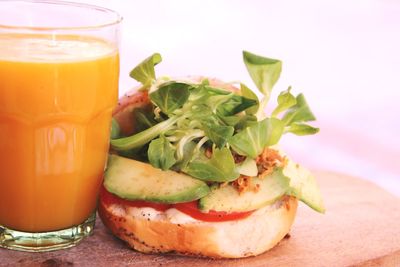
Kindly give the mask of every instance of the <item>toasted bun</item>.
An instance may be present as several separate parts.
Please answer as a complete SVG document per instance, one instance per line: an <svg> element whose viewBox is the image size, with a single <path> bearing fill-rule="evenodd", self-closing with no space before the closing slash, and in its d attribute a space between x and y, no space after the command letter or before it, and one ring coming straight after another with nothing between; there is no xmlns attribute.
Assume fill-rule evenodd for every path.
<svg viewBox="0 0 400 267"><path fill-rule="evenodd" d="M132 249L146 253L165 253L169 252L188 255L192 255L216 258L238 258L258 255L274 247L289 231L294 220L297 208L297 200L292 197L285 197L273 204L258 210L245 219L221 222L207 222L196 220L174 209L175 217L165 212L158 212L149 208L143 209L123 206L119 204L106 203L100 194L100 200L98 210L101 219L114 235L127 242ZM135 88L120 99L119 104L113 115L118 122L124 135L133 134L135 120L133 110L137 108L148 108L150 102L147 91L139 91ZM211 85L233 91L239 91L233 86L216 79L208 79ZM204 77L190 77L186 79L195 82L200 82Z"/></svg>
<svg viewBox="0 0 400 267"><path fill-rule="evenodd" d="M193 220L179 222L179 220L167 216L165 212L159 213L155 216L148 214L149 208L143 209L123 206L119 204L108 204L100 199L98 211L101 219L114 235L125 241L133 249L146 253L165 253L169 252L188 255L202 256L216 258L238 258L258 255L270 249L283 239L289 231L294 220L297 208L297 200L292 197L285 197L271 205L260 209L244 219L232 221L218 222L208 222Z"/></svg>

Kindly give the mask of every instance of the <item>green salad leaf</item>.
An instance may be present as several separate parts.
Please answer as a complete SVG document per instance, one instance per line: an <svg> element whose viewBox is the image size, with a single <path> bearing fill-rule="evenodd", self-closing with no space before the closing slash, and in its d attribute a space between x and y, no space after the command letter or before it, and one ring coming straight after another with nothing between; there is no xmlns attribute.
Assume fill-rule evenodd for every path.
<svg viewBox="0 0 400 267"><path fill-rule="evenodd" d="M112 117L111 124L111 131L110 138L112 139L116 139L120 137L120 127L117 121L113 118Z"/></svg>
<svg viewBox="0 0 400 267"><path fill-rule="evenodd" d="M166 114L170 114L177 109L182 107L184 103L188 100L190 93L190 89L191 85L186 83L168 82L163 84L159 87L157 91L150 93L150 98L155 104L157 106Z"/></svg>
<svg viewBox="0 0 400 267"><path fill-rule="evenodd" d="M269 99L271 92L281 73L282 61L264 57L245 51L243 55L244 62L251 77L259 90L264 96L261 102L255 93L244 84L240 84L240 94L215 86L208 80L204 79L198 83L172 80L166 81L162 79L156 80L154 66L160 62L162 57L158 54L154 54L146 59L131 71L131 76L145 85L152 85L152 91L149 95L153 107L135 110L136 127L137 133L127 137L121 137L114 132L111 142L113 149L125 155L130 155L136 153L147 154L148 161L154 166L163 170L172 169L185 172L197 178L209 181L228 181L238 176L238 170L246 171L250 168L254 173L254 160L266 147L277 144L284 132L299 135L313 134L320 130L306 123L315 119L303 95L294 96L289 88L278 95L278 104L269 118L264 115L264 109ZM232 153L237 153L246 157L246 164L234 164ZM213 150L211 158L204 157L204 152Z"/></svg>
<svg viewBox="0 0 400 267"><path fill-rule="evenodd" d="M253 115L244 114L246 115L238 116L219 116L220 119L226 124L232 126L234 126L237 131L239 131L248 126L252 123L257 121L257 117Z"/></svg>
<svg viewBox="0 0 400 267"><path fill-rule="evenodd" d="M319 132L319 128L316 128L301 122L294 122L290 124L291 125L284 130L287 132L288 132L301 136L306 135L310 135L315 134Z"/></svg>
<svg viewBox="0 0 400 267"><path fill-rule="evenodd" d="M285 123L287 125L289 125L294 122L304 122L313 121L316 119L314 115L308 105L303 94L299 94L296 98L296 104L289 109L288 110L284 115L282 119Z"/></svg>
<svg viewBox="0 0 400 267"><path fill-rule="evenodd" d="M259 108L259 101L257 95L249 88L244 84L242 82L240 85L240 91L242 95L248 99L254 100L255 102L255 104L247 109L246 110L246 114L256 114Z"/></svg>
<svg viewBox="0 0 400 267"><path fill-rule="evenodd" d="M112 148L118 151L124 151L141 148L142 147L153 139L164 133L166 131L173 125L175 124L178 119L177 117L172 117L168 119L157 124L152 127L128 137L125 137L117 139L113 139L110 141Z"/></svg>
<svg viewBox="0 0 400 267"><path fill-rule="evenodd" d="M306 122L313 121L316 119L314 115L310 109L307 103L303 94L299 94L295 99L295 104L290 106L291 107L285 106L288 108L282 117L282 122L286 125L285 132L292 133L296 135L308 135L315 134L319 132L319 128L314 127L310 125L306 124ZM292 102L293 98L288 101Z"/></svg>
<svg viewBox="0 0 400 267"><path fill-rule="evenodd" d="M139 64L130 72L130 76L139 82L145 87L151 84L156 79L154 66L161 62L162 58L160 54L158 53L154 53L154 54L144 60Z"/></svg>
<svg viewBox="0 0 400 267"><path fill-rule="evenodd" d="M266 142L266 146L272 146L278 143L280 139L284 132L284 124L281 120L274 118L268 118L264 120L266 120L267 128L267 132L265 136Z"/></svg>
<svg viewBox="0 0 400 267"><path fill-rule="evenodd" d="M179 171L185 169L188 164L195 158L201 155L205 151L202 149L198 148L198 143L197 143L192 140L193 141L185 142L185 144L184 144L179 158L175 157L177 161L177 163L172 167L176 170Z"/></svg>
<svg viewBox="0 0 400 267"><path fill-rule="evenodd" d="M167 170L171 168L176 162L175 156L174 155L176 150L170 143L162 134L160 137L151 141L148 150L148 158L150 163L155 167L163 170Z"/></svg>
<svg viewBox="0 0 400 267"><path fill-rule="evenodd" d="M267 118L261 121L252 123L251 125L245 128L241 131L237 133L229 139L229 143L236 152L242 155L247 156L252 158L256 158L263 150L267 145L273 145L277 143L283 133L284 129L284 125L279 119L273 118Z"/></svg>
<svg viewBox="0 0 400 267"><path fill-rule="evenodd" d="M267 101L270 97L271 92L273 87L278 80L282 69L282 62L279 60L269 58L260 56L243 50L243 59L247 69L252 79L259 90L265 97Z"/></svg>
<svg viewBox="0 0 400 267"><path fill-rule="evenodd" d="M232 181L238 178L239 174L235 166L235 163L231 151L227 148L223 148L221 149L215 148L210 159L202 157L195 160L189 163L183 171L187 174L204 181L217 182L225 182Z"/></svg>
<svg viewBox="0 0 400 267"><path fill-rule="evenodd" d="M205 123L204 128L207 137L219 148L223 148L226 144L229 138L233 135L234 131L234 127L230 126L219 125L207 123Z"/></svg>
<svg viewBox="0 0 400 267"><path fill-rule="evenodd" d="M267 124L265 120L257 122L247 127L230 138L229 143L235 151L241 155L247 156L252 158L256 158L262 151L266 145L267 141L265 137L267 134Z"/></svg>
<svg viewBox="0 0 400 267"><path fill-rule="evenodd" d="M229 98L221 105L219 105L217 110L219 114L225 116L229 116L237 114L248 109L257 105L257 101L256 100L236 95L233 93L231 93Z"/></svg>
<svg viewBox="0 0 400 267"><path fill-rule="evenodd" d="M282 91L278 97L278 105L273 111L271 115L273 117L278 117L280 113L284 112L284 115L282 117L282 121L286 127L285 126L284 133L292 133L298 135L309 135L318 133L319 129L309 125L304 122L315 121L315 117L311 111L305 99L303 94L300 94L296 97L291 94L291 86L286 91Z"/></svg>
<svg viewBox="0 0 400 267"><path fill-rule="evenodd" d="M195 89L191 98L196 104L204 104L211 108L215 112L222 116L231 116L237 114L258 104L258 99L238 95L232 92L202 84Z"/></svg>
<svg viewBox="0 0 400 267"><path fill-rule="evenodd" d="M295 97L291 94L291 87L290 87L286 90L281 92L278 97L278 105L273 111L271 114L272 117L277 117L278 114L284 111L285 111L295 105L296 105L297 101Z"/></svg>
<svg viewBox="0 0 400 267"><path fill-rule="evenodd" d="M146 108L137 108L133 110L135 121L135 132L139 132L147 129L151 127L156 125L158 122L154 119L154 115L152 109Z"/></svg>

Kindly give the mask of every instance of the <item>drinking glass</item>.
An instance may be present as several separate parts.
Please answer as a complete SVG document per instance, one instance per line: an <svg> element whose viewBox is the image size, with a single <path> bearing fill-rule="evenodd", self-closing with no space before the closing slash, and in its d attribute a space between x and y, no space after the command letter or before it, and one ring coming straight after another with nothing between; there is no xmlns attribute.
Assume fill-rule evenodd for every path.
<svg viewBox="0 0 400 267"><path fill-rule="evenodd" d="M118 52L119 26L121 18L118 14L108 9L85 4L56 1L40 1L6 0L0 2L0 247L26 251L49 251L73 246L91 233L94 227L96 204L107 156L112 112L118 97L119 56Z"/></svg>

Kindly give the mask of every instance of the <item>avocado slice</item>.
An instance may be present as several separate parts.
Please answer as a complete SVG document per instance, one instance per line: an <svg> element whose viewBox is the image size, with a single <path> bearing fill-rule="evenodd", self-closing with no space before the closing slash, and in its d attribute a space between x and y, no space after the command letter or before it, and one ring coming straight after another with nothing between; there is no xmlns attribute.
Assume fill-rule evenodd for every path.
<svg viewBox="0 0 400 267"><path fill-rule="evenodd" d="M255 192L250 191L240 194L233 186L229 185L222 187L216 187L212 189L210 194L200 199L199 204L199 209L205 212L210 210L230 212L242 212L259 209L276 201L284 195L290 195L296 197L317 212L324 213L325 209L320 191L318 186L316 180L308 170L289 160L287 166L276 170L271 174L263 178L252 177L252 183L261 185L259 191Z"/></svg>
<svg viewBox="0 0 400 267"><path fill-rule="evenodd" d="M259 190L256 192L250 191L244 192L241 194L230 184L225 186L212 188L211 193L199 200L199 209L204 212L207 212L211 210L217 211L234 212L244 212L258 209L274 202L283 196L289 189L289 180L283 173L281 168L272 173L262 178L252 177L252 184L259 184Z"/></svg>
<svg viewBox="0 0 400 267"><path fill-rule="evenodd" d="M171 204L196 200L209 194L210 190L208 186L205 182L195 179L187 175L169 170L165 171L155 168L149 164L119 156L110 154L107 169L105 173L104 185L107 190L121 198L129 200L141 200L154 202Z"/></svg>
<svg viewBox="0 0 400 267"><path fill-rule="evenodd" d="M288 163L283 170L283 174L289 178L290 183L289 190L286 194L293 196L297 198L316 211L321 213L325 213L325 209L321 193L316 180L314 176L307 169L292 161L288 161Z"/></svg>

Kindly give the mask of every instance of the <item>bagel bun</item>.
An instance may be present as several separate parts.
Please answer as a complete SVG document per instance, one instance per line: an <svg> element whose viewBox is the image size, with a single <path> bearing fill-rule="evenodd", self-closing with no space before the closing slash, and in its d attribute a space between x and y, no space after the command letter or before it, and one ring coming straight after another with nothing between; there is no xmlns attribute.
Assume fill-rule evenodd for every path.
<svg viewBox="0 0 400 267"><path fill-rule="evenodd" d="M152 208L139 208L107 203L100 197L98 212L103 222L113 234L125 242L133 249L145 253L171 253L216 258L239 258L259 255L275 246L288 234L295 218L298 203L296 198L286 196L273 204L259 209L244 219L220 222L208 222L197 220L173 208L162 212L156 210Z"/></svg>

